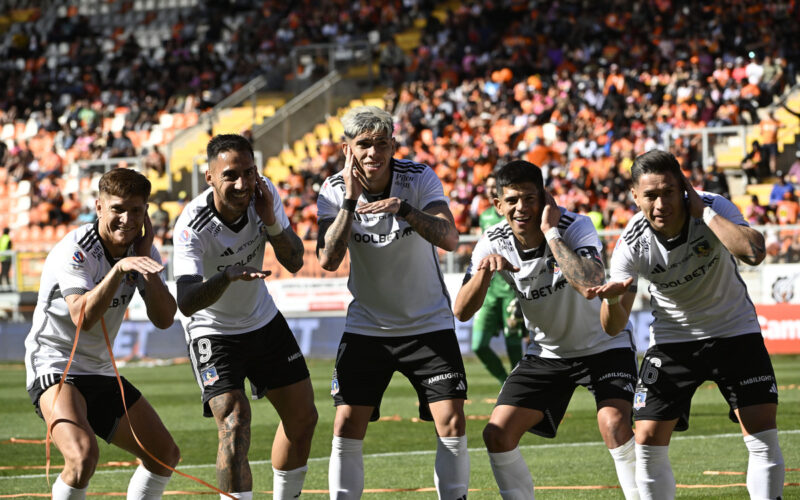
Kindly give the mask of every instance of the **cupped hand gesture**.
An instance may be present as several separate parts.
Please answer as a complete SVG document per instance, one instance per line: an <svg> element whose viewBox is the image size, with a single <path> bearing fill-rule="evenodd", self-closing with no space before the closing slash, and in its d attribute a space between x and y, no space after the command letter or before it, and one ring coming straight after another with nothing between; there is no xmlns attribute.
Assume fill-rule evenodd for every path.
<svg viewBox="0 0 800 500"><path fill-rule="evenodd" d="M545 190L544 193L544 206L540 226L541 231L545 233L550 229L557 226L561 216L561 212L553 196Z"/></svg>
<svg viewBox="0 0 800 500"><path fill-rule="evenodd" d="M342 172L343 178L345 185L345 199L357 199L363 193L363 186L366 182L362 169L351 148L348 145L345 149L345 165Z"/></svg>
<svg viewBox="0 0 800 500"><path fill-rule="evenodd" d="M264 279L271 275L271 271L267 270L261 270L248 266L237 265L228 266L224 272L227 279L232 282L240 280L245 281L252 281L258 279Z"/></svg>
<svg viewBox="0 0 800 500"><path fill-rule="evenodd" d="M609 282L599 286L591 287L587 289L588 298L590 299L598 296L602 299L610 299L621 296L628 291L633 282L633 278L631 277L622 282Z"/></svg>
<svg viewBox="0 0 800 500"><path fill-rule="evenodd" d="M518 272L520 269L512 264L504 257L498 254L490 254L482 259L477 268L478 271L482 270L486 270L493 273L499 271L504 271Z"/></svg>

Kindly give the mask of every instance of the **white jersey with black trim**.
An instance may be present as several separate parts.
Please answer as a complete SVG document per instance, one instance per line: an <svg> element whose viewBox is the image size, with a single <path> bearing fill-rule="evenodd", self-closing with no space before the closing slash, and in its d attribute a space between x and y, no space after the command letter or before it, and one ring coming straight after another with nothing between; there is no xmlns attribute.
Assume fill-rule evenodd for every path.
<svg viewBox="0 0 800 500"><path fill-rule="evenodd" d="M747 292L746 286L738 271L735 259L701 218L696 219L689 216L680 235L669 241L654 230L640 211L632 217L619 239L611 259L610 281L623 281L631 277L636 281L640 275L651 283L648 287L653 311L653 321L650 326L650 345L734 336L761 331L754 306ZM711 207L717 214L739 225L749 226L735 205L724 197L711 193L699 192L704 204Z"/></svg>
<svg viewBox="0 0 800 500"><path fill-rule="evenodd" d="M439 265L437 248L414 231L408 223L394 214L354 214L351 235L348 244L351 262L348 288L354 297L348 308L345 330L352 333L376 336L407 336L454 328L454 322L450 300ZM438 203L448 204L441 182L429 166L411 161L392 159L392 178L384 194L376 196L361 194L358 205L388 197L398 197L421 211ZM326 179L321 189L318 200L318 220L335 219L342 205L345 193L344 181L340 172Z"/></svg>
<svg viewBox="0 0 800 500"><path fill-rule="evenodd" d="M102 245L96 223L84 225L72 231L57 243L46 258L42 272L39 292L31 329L25 340L26 383L29 388L41 376L63 372L73 346L76 330L64 297L75 294L82 295L91 290L102 281L119 259L114 259ZM81 330L78 343L69 374L115 375L106 346L101 321L89 328ZM116 291L109 307L103 316L112 345L125 315L126 310L137 287L143 294L144 282L138 272L128 272ZM163 262L156 248L152 247L150 257L157 262ZM131 246L126 256L134 256L135 252Z"/></svg>
<svg viewBox="0 0 800 500"><path fill-rule="evenodd" d="M252 200L244 215L233 224L225 224L214 206L213 188L209 188L186 206L177 221L173 232L174 250L174 273L176 281L183 279L207 279L228 267L237 264L262 269L265 246L268 239L266 227L256 212ZM264 280L243 281L239 280L231 283L215 303L194 313L190 318L181 318L188 340L211 334L231 335L251 332L269 323L277 314L278 310ZM284 229L290 225L278 192L269 179L264 178L273 200L273 208L276 220Z"/></svg>
<svg viewBox="0 0 800 500"><path fill-rule="evenodd" d="M523 251L506 220L488 228L475 247L465 281L469 279L480 262L490 254L499 254L514 266L520 268L519 272L499 271L500 275L511 285L520 303L527 328L532 331L532 338L526 353L548 358L571 358L596 354L614 348L634 348L629 323L625 331L612 338L603 331L599 321L601 302L599 298L587 299L568 283L546 242L536 249ZM558 228L565 244L580 256L599 256L602 248L597 232L589 218L560 208L561 212Z"/></svg>

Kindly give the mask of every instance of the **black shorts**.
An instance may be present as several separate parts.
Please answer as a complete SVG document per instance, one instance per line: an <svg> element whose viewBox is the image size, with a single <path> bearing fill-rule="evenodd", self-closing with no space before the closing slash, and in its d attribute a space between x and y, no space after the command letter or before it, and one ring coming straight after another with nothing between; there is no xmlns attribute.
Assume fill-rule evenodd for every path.
<svg viewBox="0 0 800 500"><path fill-rule="evenodd" d="M428 403L453 399L467 399L467 382L462 358L454 329L449 329L411 336L393 337L380 337L348 333L343 334L338 350L330 391L336 405L353 405L374 406L371 421L379 419L382 397L395 371L399 371L410 380L418 395L420 420L433 421Z"/></svg>
<svg viewBox="0 0 800 500"><path fill-rule="evenodd" d="M545 358L533 355L526 355L514 369L504 384L498 397L496 405L507 405L536 410L544 412L544 418L528 431L547 438L554 438L565 413L576 386L584 386L594 395L596 403L610 399L620 399L632 401L637 369L635 352L627 348L618 348L592 355L573 358Z"/></svg>
<svg viewBox="0 0 800 500"><path fill-rule="evenodd" d="M304 358L295 338L282 314L278 313L273 320L263 327L252 332L234 335L208 335L192 340L189 345L189 355L194 373L202 392L202 399L205 418L214 416L208 403L215 396L237 390L244 390L244 378L249 379L251 386L251 392L254 399L262 398L268 390L284 387L308 378L309 372Z"/></svg>
<svg viewBox="0 0 800 500"><path fill-rule="evenodd" d="M730 406L729 417L733 422L738 423L734 409L753 405L778 402L777 385L772 365L760 332L733 337L656 345L647 350L642 363L633 406L635 420L647 420L664 421L679 419L674 430L681 431L688 429L691 400L697 388L707 380L713 380Z"/></svg>
<svg viewBox="0 0 800 500"><path fill-rule="evenodd" d="M68 375L64 382L77 388L86 401L87 411L87 419L95 434L110 444L121 419L125 412L118 382L115 376L95 375ZM38 415L42 417L39 401L42 394L50 387L58 384L61 378L61 374L48 374L38 378L28 390L29 395ZM125 396L125 403L129 410L141 397L140 391L123 377L121 377Z"/></svg>

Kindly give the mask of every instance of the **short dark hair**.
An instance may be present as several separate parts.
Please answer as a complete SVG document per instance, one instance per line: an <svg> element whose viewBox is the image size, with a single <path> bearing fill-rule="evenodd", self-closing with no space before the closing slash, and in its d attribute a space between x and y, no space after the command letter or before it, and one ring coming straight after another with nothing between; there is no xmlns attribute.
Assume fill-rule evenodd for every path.
<svg viewBox="0 0 800 500"><path fill-rule="evenodd" d="M145 203L148 201L151 190L151 184L147 177L136 171L125 167L118 167L107 172L100 178L99 185L99 191L100 195L105 194L122 198L128 198L136 196L142 197Z"/></svg>
<svg viewBox="0 0 800 500"><path fill-rule="evenodd" d="M220 153L228 151L235 151L243 153L248 153L254 160L254 154L252 146L246 137L236 134L220 134L212 138L207 145L207 160L209 163L217 157Z"/></svg>
<svg viewBox="0 0 800 500"><path fill-rule="evenodd" d="M543 195L544 191L544 186L542 173L540 168L536 165L527 161L521 160L514 160L500 167L493 172L496 180L496 186L498 193L502 193L503 189L507 186L512 185L518 185L524 183L533 183L538 191L539 195Z"/></svg>
<svg viewBox="0 0 800 500"><path fill-rule="evenodd" d="M673 154L659 150L652 150L636 157L631 168L631 177L634 185L638 184L639 179L642 175L654 173L657 174L672 174L678 182L683 176L679 163Z"/></svg>

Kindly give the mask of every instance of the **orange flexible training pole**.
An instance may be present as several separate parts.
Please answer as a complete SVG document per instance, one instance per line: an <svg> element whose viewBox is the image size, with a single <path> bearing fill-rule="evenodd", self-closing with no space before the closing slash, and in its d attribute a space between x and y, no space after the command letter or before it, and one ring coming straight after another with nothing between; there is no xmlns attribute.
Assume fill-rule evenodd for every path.
<svg viewBox="0 0 800 500"><path fill-rule="evenodd" d="M146 449L139 439L134 430L128 412L123 386L113 353L112 346L108 335L106 326L103 318L101 318L101 322L106 344L121 393L123 405L131 432L136 442L143 451L151 458L164 467L184 477L199 483L209 488L214 491L235 500L235 497L229 493L225 492L214 486L198 478L182 472L174 468L163 462Z"/></svg>

